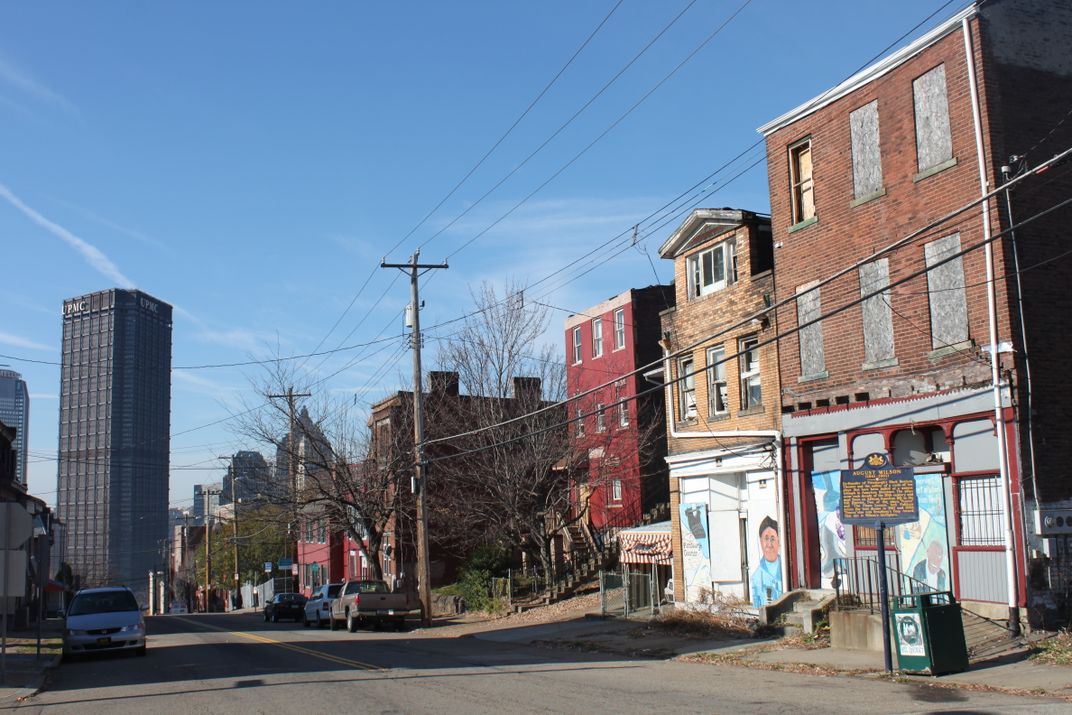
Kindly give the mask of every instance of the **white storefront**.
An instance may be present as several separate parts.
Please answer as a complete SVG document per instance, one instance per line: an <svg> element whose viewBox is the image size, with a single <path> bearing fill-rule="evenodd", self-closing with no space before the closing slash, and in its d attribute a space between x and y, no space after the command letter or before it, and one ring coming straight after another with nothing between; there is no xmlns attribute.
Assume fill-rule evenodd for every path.
<svg viewBox="0 0 1072 715"><path fill-rule="evenodd" d="M668 457L671 480L677 480L680 497L679 516L683 563L683 579L686 603L711 603L723 599L738 599L754 606L764 605L778 599L786 590L785 550L777 438L766 438L744 446L691 452Z"/></svg>

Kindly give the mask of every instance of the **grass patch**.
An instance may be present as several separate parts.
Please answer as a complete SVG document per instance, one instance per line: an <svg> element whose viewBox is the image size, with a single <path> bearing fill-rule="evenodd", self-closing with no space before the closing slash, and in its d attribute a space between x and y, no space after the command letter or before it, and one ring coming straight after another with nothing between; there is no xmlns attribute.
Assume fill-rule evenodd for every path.
<svg viewBox="0 0 1072 715"><path fill-rule="evenodd" d="M36 654L36 638L13 638L9 637L7 641L8 650L12 653L27 654L32 655ZM43 637L41 641L41 650L42 654L55 654L62 652L62 637Z"/></svg>
<svg viewBox="0 0 1072 715"><path fill-rule="evenodd" d="M754 630L749 621L706 612L675 609L658 615L650 620L646 628L672 635L684 637L718 639L738 639L754 637Z"/></svg>
<svg viewBox="0 0 1072 715"><path fill-rule="evenodd" d="M1032 657L1037 662L1054 665L1072 666L1072 631L1062 630L1054 637L1038 642L1035 646L1035 651Z"/></svg>

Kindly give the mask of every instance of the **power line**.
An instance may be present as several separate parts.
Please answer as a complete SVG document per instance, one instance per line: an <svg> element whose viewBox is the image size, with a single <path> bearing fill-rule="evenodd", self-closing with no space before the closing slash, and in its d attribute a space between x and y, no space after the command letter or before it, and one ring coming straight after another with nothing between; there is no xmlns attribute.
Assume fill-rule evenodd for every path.
<svg viewBox="0 0 1072 715"><path fill-rule="evenodd" d="M809 290L813 290L829 284L890 252L909 244L956 217L992 198L1000 192L1063 161L1072 154L1072 146L1037 166L1032 170L1010 180L996 188L916 230L864 258L836 271L831 275L814 283ZM520 417L448 437L429 440L429 444L471 435L504 426L556 408L565 402L595 393L612 385L616 380L580 392L575 396ZM745 325L753 319L761 317L796 300L798 296L794 294L732 324L718 333L720 335ZM660 365L664 360L660 359L622 375L619 379L642 373ZM663 357L677 357L709 341L708 337ZM898 279L876 293L880 293L902 283L906 279ZM813 320L802 323L798 328L817 322ZM1022 222L1020 225L1037 218L1038 214ZM944 265L944 260L933 265Z"/></svg>
<svg viewBox="0 0 1072 715"><path fill-rule="evenodd" d="M1020 228L1059 209L1072 204L1071 196L973 245L949 255L884 287L865 294L814 318L800 323L794 327L757 342L756 348L766 346L855 306L870 298L881 295L887 288L902 284L985 246L1012 231ZM426 459L429 464L456 458L496 448L554 430L562 429L575 422L616 406L665 389L669 386L708 370L712 366L707 366L699 370L684 374L653 387L641 391L596 410L583 413L551 425L528 430L525 434L485 445ZM475 435L525 420L546 412L564 407L569 403L594 391L590 390L520 416L496 424L450 436L427 441L425 445L448 441ZM723 336L738 326L732 326L717 332L690 346L689 351ZM732 355L728 355L716 364L723 364L744 353L739 351ZM681 355L683 350L664 356L664 360ZM757 316L767 313L771 309L763 309ZM608 383L596 389L604 388L614 383Z"/></svg>

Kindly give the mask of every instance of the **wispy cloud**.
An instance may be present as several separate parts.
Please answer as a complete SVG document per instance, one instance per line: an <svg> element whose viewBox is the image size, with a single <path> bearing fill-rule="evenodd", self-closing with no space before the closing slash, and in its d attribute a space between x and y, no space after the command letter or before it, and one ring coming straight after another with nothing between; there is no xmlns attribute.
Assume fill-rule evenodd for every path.
<svg viewBox="0 0 1072 715"><path fill-rule="evenodd" d="M0 332L0 344L8 345L13 347L20 348L38 350L50 350L51 347L23 337L9 333L4 332Z"/></svg>
<svg viewBox="0 0 1072 715"><path fill-rule="evenodd" d="M122 288L134 288L135 284L121 272L117 266L101 251L65 228L51 221L29 206L11 192L6 185L0 183L0 196L6 200L36 224L58 237L80 253L83 257L92 267Z"/></svg>
<svg viewBox="0 0 1072 715"><path fill-rule="evenodd" d="M75 204L57 199L58 203L76 212L91 221L137 241L159 248L168 248L165 244L160 240L143 232L116 222Z"/></svg>
<svg viewBox="0 0 1072 715"><path fill-rule="evenodd" d="M78 114L78 109L71 101L35 78L27 71L0 57L0 81L40 100L51 103L73 114Z"/></svg>
<svg viewBox="0 0 1072 715"><path fill-rule="evenodd" d="M30 393L31 400L58 400L58 395L49 393Z"/></svg>

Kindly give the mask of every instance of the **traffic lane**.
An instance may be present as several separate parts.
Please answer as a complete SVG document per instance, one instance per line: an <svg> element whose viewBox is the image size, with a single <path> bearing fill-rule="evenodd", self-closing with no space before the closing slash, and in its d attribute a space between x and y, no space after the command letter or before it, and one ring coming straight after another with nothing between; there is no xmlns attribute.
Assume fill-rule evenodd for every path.
<svg viewBox="0 0 1072 715"><path fill-rule="evenodd" d="M143 657L119 653L104 653L65 662L54 672L48 691L53 693L68 692L86 693L114 688L133 688L136 693L142 685L159 689L161 693L248 687L265 676L282 674L312 679L337 673L349 674L357 670L367 670L370 666L345 659L303 652L291 645L284 647L265 637L249 638L227 628L211 627L180 617L147 617L148 642L147 655Z"/></svg>

